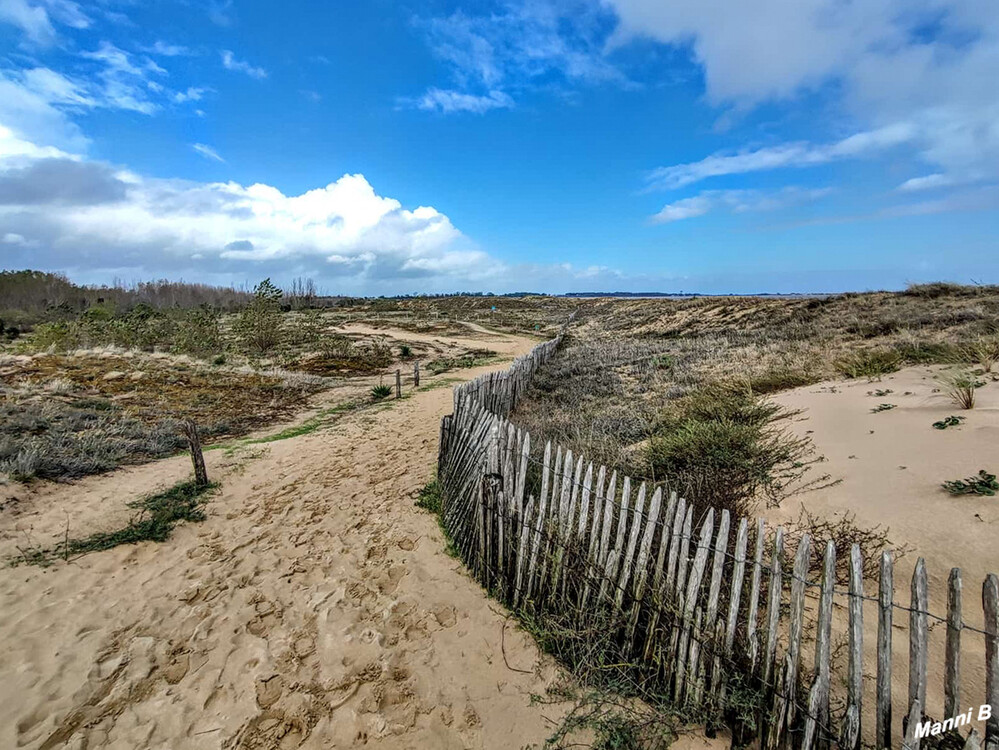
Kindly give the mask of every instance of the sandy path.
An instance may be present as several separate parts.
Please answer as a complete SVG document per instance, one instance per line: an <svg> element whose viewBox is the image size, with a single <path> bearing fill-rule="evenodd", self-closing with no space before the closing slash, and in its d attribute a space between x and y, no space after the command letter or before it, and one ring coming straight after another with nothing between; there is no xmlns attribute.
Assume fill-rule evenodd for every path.
<svg viewBox="0 0 999 750"><path fill-rule="evenodd" d="M413 507L414 492L428 480L435 464L439 418L451 409L450 388L419 393L382 411L348 416L329 429L227 455L220 450L208 454L210 472L223 480L223 491L210 502L206 522L178 527L168 542L121 547L43 569L27 566L0 569L0 748L318 748L368 746L398 748L516 748L543 741L550 730L545 718L558 710L528 706L530 693L542 693L556 671L542 661L531 639L509 623L501 649L504 618L457 561L445 556L435 519ZM37 510L39 525L178 481L190 468L180 457L44 491L46 507ZM487 345L508 355L526 351L533 342L512 336L492 337ZM3 541L6 552L14 542L9 527Z"/></svg>

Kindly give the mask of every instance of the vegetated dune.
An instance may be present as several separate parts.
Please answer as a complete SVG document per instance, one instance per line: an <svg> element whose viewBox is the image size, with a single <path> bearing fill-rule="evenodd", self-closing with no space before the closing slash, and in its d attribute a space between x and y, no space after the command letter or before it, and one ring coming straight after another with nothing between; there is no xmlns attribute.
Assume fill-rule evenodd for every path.
<svg viewBox="0 0 999 750"><path fill-rule="evenodd" d="M529 706L530 693L543 693L558 671L541 658L532 640L506 620L456 560L447 556L434 518L413 507L414 494L433 474L440 417L451 409L449 387L415 392L411 398L343 417L334 427L295 438L207 454L209 473L223 488L208 504L206 522L179 526L167 542L124 546L43 568L24 565L0 569L0 746L31 748L81 747L259 748L295 747L510 748L543 741L562 708ZM183 478L191 470L187 458L177 457L61 486L26 487L15 502L25 510L15 522L4 518L2 551L9 555L33 538L51 540L69 523L73 528L101 526L104 517L120 517L125 502ZM534 342L507 336L482 343L507 356L525 352ZM486 370L462 370L468 378Z"/></svg>
<svg viewBox="0 0 999 750"><path fill-rule="evenodd" d="M808 435L826 461L822 465L839 483L792 497L767 514L774 524L794 521L802 507L823 519L855 514L858 528L888 527L892 546L906 546L910 551L895 565L895 603L909 607L912 570L919 556L925 560L929 578L929 611L946 617L948 577L953 566L963 569L963 621L982 629L981 585L987 573L999 573L999 548L995 545L999 522L999 496L951 495L940 486L943 481L970 478L982 469L999 474L999 385L987 375L981 378L974 409L962 410L948 399L937 378L944 367L909 367L874 381L865 379L828 381L779 394L773 398L789 408L804 410L789 428L798 435ZM983 701L985 680L983 636L967 629L962 636L963 705L977 707ZM942 719L945 626L931 620L929 674L926 713ZM904 674L908 660L908 615L898 609L895 614L894 668ZM875 661L876 604L866 603L865 674L874 679ZM894 680L894 705L906 705L905 680ZM963 418L958 425L936 430L932 425L952 415ZM866 595L877 596L877 582L869 581ZM895 719L899 726L904 710L896 710Z"/></svg>

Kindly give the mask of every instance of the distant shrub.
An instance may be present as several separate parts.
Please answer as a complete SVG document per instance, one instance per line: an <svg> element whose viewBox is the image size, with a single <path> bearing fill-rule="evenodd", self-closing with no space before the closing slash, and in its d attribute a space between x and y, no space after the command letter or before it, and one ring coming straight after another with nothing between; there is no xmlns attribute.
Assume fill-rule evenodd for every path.
<svg viewBox="0 0 999 750"><path fill-rule="evenodd" d="M411 357L412 353L411 348L407 345L400 345L400 356L403 358L407 358Z"/></svg>
<svg viewBox="0 0 999 750"><path fill-rule="evenodd" d="M979 293L979 289L977 287L948 282L931 282L933 283L913 284L909 285L903 294L926 299L935 299L946 296L973 296Z"/></svg>
<svg viewBox="0 0 999 750"><path fill-rule="evenodd" d="M30 343L33 348L40 350L54 349L58 351L64 351L75 348L80 345L79 332L75 323L61 322L50 322L36 325L30 337Z"/></svg>
<svg viewBox="0 0 999 750"><path fill-rule="evenodd" d="M235 330L246 350L255 353L265 353L277 346L281 339L280 332L282 293L268 278L261 282L255 287L253 298L239 314L234 325Z"/></svg>
<svg viewBox="0 0 999 750"><path fill-rule="evenodd" d="M218 312L210 308L204 306L187 311L181 324L178 328L174 338L174 351L199 356L205 356L221 351L224 347L221 326L221 317Z"/></svg>

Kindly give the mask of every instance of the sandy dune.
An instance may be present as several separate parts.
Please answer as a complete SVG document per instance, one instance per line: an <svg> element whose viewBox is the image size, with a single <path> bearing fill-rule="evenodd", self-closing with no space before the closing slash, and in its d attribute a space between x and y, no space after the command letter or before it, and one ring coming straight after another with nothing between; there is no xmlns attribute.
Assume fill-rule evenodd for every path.
<svg viewBox="0 0 999 750"><path fill-rule="evenodd" d="M208 453L210 473L223 481L223 491L210 502L206 522L178 527L167 543L121 547L43 569L27 566L0 569L0 746L7 748L319 748L368 746L398 748L510 748L543 741L550 729L545 719L559 710L529 706L529 693L541 693L555 674L524 633L506 620L456 561L446 556L434 518L413 507L414 492L432 476L440 416L450 410L450 388L425 391L382 411L346 417L329 430L239 451ZM36 492L38 497L20 497L19 507L29 509L14 520L4 513L0 545L8 555L25 536L53 537L69 518L74 528L115 513L125 501L178 480L190 470L188 461L180 457ZM533 343L523 338L489 336L488 347L510 355L526 351Z"/></svg>
<svg viewBox="0 0 999 750"><path fill-rule="evenodd" d="M983 627L982 582L988 572L999 573L999 548L995 545L999 519L999 497L951 496L940 488L941 481L974 476L981 468L999 474L999 385L986 376L986 385L978 390L976 408L962 411L939 392L938 367L911 367L877 381L836 381L800 388L774 397L783 405L806 410L791 427L796 434L809 435L827 461L816 468L843 480L834 486L797 496L767 515L775 523L795 520L802 506L823 518L852 513L860 527L887 526L893 543L906 545L912 550L895 565L895 602L908 607L911 577L917 557L924 557L929 575L929 610L943 617L947 610L947 582L952 566L963 569L963 621L979 628ZM969 630L962 633L962 702L967 708L984 702L984 636ZM905 712L908 665L908 613L895 610L893 644L895 677L893 691L896 731L901 733L901 719ZM927 713L943 719L943 690L945 625L931 620ZM868 602L865 608L865 667L871 698L865 705L869 720L873 704L877 606ZM931 424L951 414L966 418L960 427L937 430ZM865 594L877 596L877 582L868 582ZM883 403L896 407L873 414L872 409ZM845 610L835 613L845 633ZM876 390L892 390L889 394L875 395Z"/></svg>

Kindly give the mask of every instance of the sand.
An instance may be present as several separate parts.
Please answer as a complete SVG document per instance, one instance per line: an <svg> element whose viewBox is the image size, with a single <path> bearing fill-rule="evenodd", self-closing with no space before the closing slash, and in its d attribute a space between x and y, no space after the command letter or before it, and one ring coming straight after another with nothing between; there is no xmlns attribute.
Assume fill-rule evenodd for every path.
<svg viewBox="0 0 999 750"><path fill-rule="evenodd" d="M895 566L895 602L908 607L911 577L917 558L923 557L928 570L930 611L944 617L947 606L947 582L952 566L963 571L963 621L981 629L983 622L981 594L985 574L999 571L999 547L995 544L999 527L999 497L953 496L941 489L941 482L976 475L981 468L999 474L999 384L984 376L986 385L978 390L976 408L962 411L938 391L940 367L913 367L871 383L865 380L827 382L778 394L776 402L805 412L790 426L794 434L811 436L819 453L827 459L815 469L843 480L837 485L793 497L766 515L775 524L795 520L802 506L818 516L830 518L851 512L859 527L888 526L891 541L912 549ZM962 638L962 704L976 708L984 701L983 636L966 630ZM906 711L906 683L908 672L908 612L895 610L893 631L895 724L899 733L901 717ZM931 621L928 700L927 714L943 718L943 689L945 625ZM877 611L875 605L866 605L864 614L868 712L873 705L875 664L874 651ZM950 415L966 417L961 426L938 431L931 424ZM870 411L882 403L895 404L897 408L877 413ZM877 582L867 582L865 594L877 596ZM879 397L872 392L887 388L893 392ZM845 622L844 611L837 616Z"/></svg>
<svg viewBox="0 0 999 750"><path fill-rule="evenodd" d="M562 708L528 705L531 693L542 694L559 672L445 551L434 517L413 507L416 492L433 474L440 417L451 410L451 388L422 392L383 410L346 416L330 428L296 438L207 454L209 473L224 483L203 523L180 525L167 542L124 546L46 568L23 566L0 569L0 748L323 748L368 746L390 748L517 748L546 739ZM60 537L68 520L73 531L113 526L124 517L124 502L183 479L191 471L187 458L175 458L76 482L21 490L0 515L0 553L11 555L19 544L46 544ZM524 338L491 335L484 344L508 356L526 351L534 343ZM469 378L489 368L447 374Z"/></svg>

